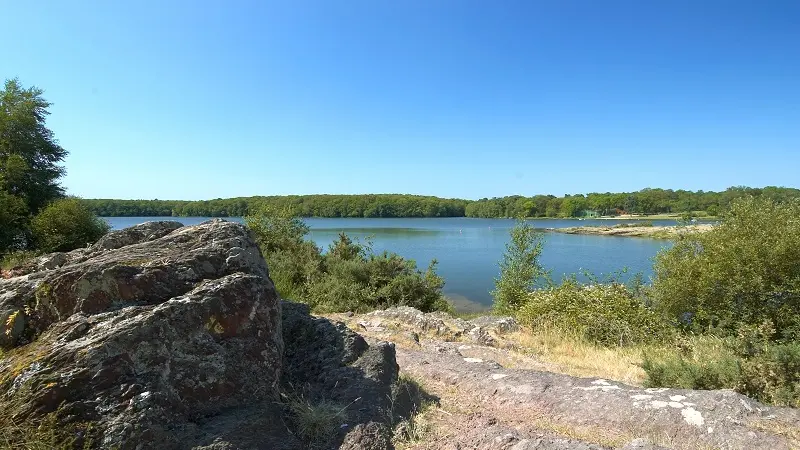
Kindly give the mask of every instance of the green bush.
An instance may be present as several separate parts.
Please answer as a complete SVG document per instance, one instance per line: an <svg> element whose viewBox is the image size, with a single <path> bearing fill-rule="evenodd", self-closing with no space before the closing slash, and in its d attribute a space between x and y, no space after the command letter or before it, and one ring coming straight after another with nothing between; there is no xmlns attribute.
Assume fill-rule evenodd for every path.
<svg viewBox="0 0 800 450"><path fill-rule="evenodd" d="M780 203L768 199L740 198L732 203L721 224L707 232L681 235L672 248L662 251L657 255L654 267L655 276L652 292L654 304L668 315L682 323L684 327L698 332L717 331L730 335L741 325L758 325L767 320L775 330L774 339L783 343L800 339L800 219L800 200L790 200Z"/></svg>
<svg viewBox="0 0 800 450"><path fill-rule="evenodd" d="M614 225L612 228L623 228L646 227L654 227L654 223L651 221L640 221L642 222L630 223L622 223Z"/></svg>
<svg viewBox="0 0 800 450"><path fill-rule="evenodd" d="M363 312L395 306L411 306L425 312L450 309L440 292L445 282L435 272L436 261L432 261L426 272L419 271L414 261L407 260L395 254L385 252L381 254L362 254L352 259L342 259L329 253L325 259L327 271L318 282L311 285L309 290L308 303L316 310L322 312L350 311Z"/></svg>
<svg viewBox="0 0 800 450"><path fill-rule="evenodd" d="M24 201L20 197L9 194L0 189L0 255L8 251L13 251L23 249L28 245L30 220L28 211ZM2 177L2 172L0 172L0 177Z"/></svg>
<svg viewBox="0 0 800 450"><path fill-rule="evenodd" d="M32 219L31 228L36 248L46 252L67 251L86 246L97 241L101 237L108 232L110 227L105 221L97 217L79 200L75 198L68 198L54 201Z"/></svg>
<svg viewBox="0 0 800 450"><path fill-rule="evenodd" d="M308 303L316 312L341 312L348 311L361 312L401 305L411 306L426 312L451 309L441 293L445 281L436 274L434 260L425 272L418 270L415 261L405 259L393 253L374 254L369 244L355 243L343 232L325 254L311 242L304 240L309 228L289 210L277 211L263 208L254 215L245 217L245 222L254 233L270 269L270 275L282 297Z"/></svg>
<svg viewBox="0 0 800 450"><path fill-rule="evenodd" d="M542 233L537 231L527 223L521 220L510 230L510 242L506 244L506 250L500 265L500 276L495 281L495 289L492 293L494 300L493 308L497 314L513 314L526 302L529 291L533 290L538 280L547 275L539 261L543 243Z"/></svg>
<svg viewBox="0 0 800 450"><path fill-rule="evenodd" d="M524 304L517 313L517 317L520 322L532 327L547 325L575 332L590 342L601 345L618 346L661 341L670 338L673 334L673 328L657 314L645 305L633 290L620 283L585 285L578 282L574 276L564 280L560 285L533 291L528 294Z"/></svg>
<svg viewBox="0 0 800 450"><path fill-rule="evenodd" d="M651 387L674 387L690 389L732 389L767 404L800 407L800 342L774 343L774 330L768 321L760 326L745 325L740 327L738 335L722 338L708 336L691 339L677 351L658 354L645 354L643 366L648 378L646 384Z"/></svg>
<svg viewBox="0 0 800 450"><path fill-rule="evenodd" d="M668 387L690 389L702 389L709 390L713 389L734 388L741 377L740 360L732 349L731 338L722 338L711 336L679 339L677 347L673 351L644 352L642 366L647 375L646 387Z"/></svg>

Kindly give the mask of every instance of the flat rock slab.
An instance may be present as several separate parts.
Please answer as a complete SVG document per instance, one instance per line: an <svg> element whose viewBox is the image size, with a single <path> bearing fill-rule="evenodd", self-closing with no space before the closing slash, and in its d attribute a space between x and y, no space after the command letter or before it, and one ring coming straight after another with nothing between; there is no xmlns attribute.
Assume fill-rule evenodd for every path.
<svg viewBox="0 0 800 450"><path fill-rule="evenodd" d="M781 449L797 448L798 442L786 434L785 430L800 430L800 411L794 409L769 407L731 391L700 391L673 389L644 389L602 379L580 378L548 372L504 368L493 361L467 357L451 352L439 352L422 349L399 348L396 354L402 370L423 382L449 386L462 397L471 399L488 411L501 412L522 424L545 421L553 428L586 436L604 436L599 442L615 442L627 448L653 448L654 443L669 448L714 448L747 449L758 448ZM574 442L568 446L551 445L523 436L517 436L511 441L520 447L500 445L485 448L585 448L586 442Z"/></svg>

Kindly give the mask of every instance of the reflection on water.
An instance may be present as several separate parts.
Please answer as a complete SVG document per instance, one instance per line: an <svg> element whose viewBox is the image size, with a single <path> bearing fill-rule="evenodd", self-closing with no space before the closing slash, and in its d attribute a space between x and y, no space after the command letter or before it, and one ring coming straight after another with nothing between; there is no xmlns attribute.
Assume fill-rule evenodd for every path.
<svg viewBox="0 0 800 450"><path fill-rule="evenodd" d="M498 265L508 239L508 231L514 224L513 220L499 219L446 218L442 219L330 219L313 218L305 220L311 229L309 237L324 250L337 238L340 231L360 240L370 239L376 252L391 251L416 261L420 269L424 269L433 258L439 262L437 271L446 281L444 292L461 310L478 310L490 307L494 278L500 274ZM578 273L587 270L601 277L628 267L628 277L640 271L648 278L652 272L652 257L668 242L643 238L579 235L549 233L544 236L545 242L541 259L543 265L552 272L553 279L559 280L564 274ZM601 220L568 220L545 219L528 221L537 228L555 228L584 225L613 225L617 221ZM105 218L115 230L150 220L177 220L187 225L196 224L208 219L195 217L163 218L123 218ZM672 225L674 221L653 221L659 225ZM227 220L242 221L236 217Z"/></svg>

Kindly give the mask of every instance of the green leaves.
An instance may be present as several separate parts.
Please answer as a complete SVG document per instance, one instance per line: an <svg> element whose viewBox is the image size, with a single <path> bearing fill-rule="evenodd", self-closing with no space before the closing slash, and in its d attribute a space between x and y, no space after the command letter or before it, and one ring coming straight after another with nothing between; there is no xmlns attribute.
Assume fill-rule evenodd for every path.
<svg viewBox="0 0 800 450"><path fill-rule="evenodd" d="M52 201L63 196L63 190L57 181L64 173L64 169L58 165L68 153L55 140L52 132L44 125L50 103L42 98L43 91L35 87L24 89L16 78L6 81L0 92L0 255L6 252L25 249L32 244L30 226L31 217Z"/></svg>
<svg viewBox="0 0 800 450"><path fill-rule="evenodd" d="M96 241L102 236L107 233L110 227L105 221L93 215L89 209L77 198L66 198L55 202L43 209L32 221L31 228L36 247L46 252L67 251L86 246Z"/></svg>
<svg viewBox="0 0 800 450"><path fill-rule="evenodd" d="M673 335L673 329L663 318L645 306L641 298L634 295L635 291L622 284L602 284L586 285L579 283L574 276L564 280L560 285L534 291L528 294L525 304L517 311L517 319L522 323L531 327L550 326L576 333L588 341L599 345L618 346L657 342L667 339Z"/></svg>
<svg viewBox="0 0 800 450"><path fill-rule="evenodd" d="M510 231L510 241L506 246L506 250L500 265L501 272L500 277L495 280L495 289L492 293L494 297L494 310L500 314L510 314L519 309L525 303L528 292L535 288L536 281L547 274L539 262L543 242L542 234L521 219Z"/></svg>
<svg viewBox="0 0 800 450"><path fill-rule="evenodd" d="M0 189L24 199L29 210L33 213L37 212L51 201L65 194L57 181L64 173L64 168L58 165L67 156L67 151L58 144L51 130L46 127L45 121L50 103L42 98L43 91L35 87L24 89L17 79L6 80L4 88L0 93Z"/></svg>
<svg viewBox="0 0 800 450"><path fill-rule="evenodd" d="M306 302L317 312L342 312L347 311L362 312L399 305L413 306L425 312L450 308L442 294L444 280L435 273L436 262L432 261L426 272L418 270L415 262L389 252L374 254L369 241L364 243L355 241L342 232L325 254L311 242L304 239L309 230L303 221L292 215L292 209L261 208L257 214L245 217L245 222L255 235L267 261L271 276L281 297Z"/></svg>
<svg viewBox="0 0 800 450"><path fill-rule="evenodd" d="M656 258L654 269L653 299L656 305L669 315L681 321L685 327L702 332L714 328L729 334L741 324L759 324L766 320L772 323L776 331L776 340L800 339L800 218L800 201L792 200L779 203L772 200L749 197L734 201L722 224L710 232L685 235L670 249L660 252Z"/></svg>

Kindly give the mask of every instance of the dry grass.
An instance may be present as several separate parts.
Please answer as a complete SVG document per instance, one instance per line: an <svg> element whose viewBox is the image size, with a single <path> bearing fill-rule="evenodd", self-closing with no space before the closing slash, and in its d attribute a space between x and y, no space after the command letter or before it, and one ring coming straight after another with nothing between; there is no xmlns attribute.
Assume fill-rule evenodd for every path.
<svg viewBox="0 0 800 450"><path fill-rule="evenodd" d="M779 419L763 419L754 421L749 424L750 427L758 430L782 436L787 440L793 449L800 449L800 430L795 425L787 423Z"/></svg>
<svg viewBox="0 0 800 450"><path fill-rule="evenodd" d="M420 382L407 373L400 373L397 382L393 388L391 417L388 419L393 426L393 435L392 440L396 448L401 450L413 447L424 440L433 428L432 412L434 408L434 403L425 397L425 391ZM410 402L411 411L402 411L395 411L395 403L402 396ZM398 412L403 415L397 415Z"/></svg>
<svg viewBox="0 0 800 450"><path fill-rule="evenodd" d="M605 347L590 343L578 336L555 328L541 327L534 330L525 329L503 336L518 345L518 350L533 355L551 367L553 371L579 377L596 377L609 379L635 385L641 385L647 377L641 366L643 350L647 348L642 346L624 347Z"/></svg>
<svg viewBox="0 0 800 450"><path fill-rule="evenodd" d="M338 433L342 425L346 423L348 418L347 409L350 405L342 405L326 400L312 402L303 392L296 391L281 394L283 406L289 410L289 419L295 432L300 439L304 441L309 448L321 448L327 445Z"/></svg>
<svg viewBox="0 0 800 450"><path fill-rule="evenodd" d="M17 422L7 415L0 412L0 450L62 450L85 449L93 448L93 441L91 437L93 433L93 425L89 423L75 423L64 425L59 423L54 412L37 421Z"/></svg>

